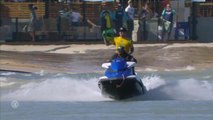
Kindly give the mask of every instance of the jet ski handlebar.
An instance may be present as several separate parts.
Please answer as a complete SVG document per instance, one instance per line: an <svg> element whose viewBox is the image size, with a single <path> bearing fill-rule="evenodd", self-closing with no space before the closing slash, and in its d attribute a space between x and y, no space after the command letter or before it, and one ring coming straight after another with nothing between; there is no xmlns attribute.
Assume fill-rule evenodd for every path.
<svg viewBox="0 0 213 120"><path fill-rule="evenodd" d="M128 61L126 62L127 64L127 68L130 68L135 67L136 63L134 62ZM104 63L103 62L102 67L108 69L111 65L111 63Z"/></svg>

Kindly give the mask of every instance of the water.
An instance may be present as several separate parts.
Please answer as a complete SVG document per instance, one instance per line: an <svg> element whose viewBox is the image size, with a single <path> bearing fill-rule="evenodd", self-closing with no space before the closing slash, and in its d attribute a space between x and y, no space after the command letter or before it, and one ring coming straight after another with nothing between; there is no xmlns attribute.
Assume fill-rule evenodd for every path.
<svg viewBox="0 0 213 120"><path fill-rule="evenodd" d="M67 120L111 120L115 119L132 120L201 120L213 120L213 69L205 69L199 70L188 67L182 70L151 71L149 70L143 73L139 72L139 77L140 75L148 91L145 95L130 99L121 101L116 101L102 96L97 85L98 79L102 74L98 73L61 74L63 73L53 74L41 70L39 73L22 73L2 71L0 73L0 84L1 88L0 105L0 119L3 120Z"/></svg>

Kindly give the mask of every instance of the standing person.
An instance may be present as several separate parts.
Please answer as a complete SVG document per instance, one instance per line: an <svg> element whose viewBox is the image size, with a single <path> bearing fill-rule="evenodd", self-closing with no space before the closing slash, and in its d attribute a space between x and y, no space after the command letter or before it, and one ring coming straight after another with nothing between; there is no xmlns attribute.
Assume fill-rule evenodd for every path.
<svg viewBox="0 0 213 120"><path fill-rule="evenodd" d="M76 8L74 8L71 10L70 11L68 16L70 17L70 21L71 25L72 26L76 27L81 26L81 23L83 19L83 16L78 12ZM91 21L88 19L86 19L86 22L93 26L96 26L96 24L95 24Z"/></svg>
<svg viewBox="0 0 213 120"><path fill-rule="evenodd" d="M139 12L139 39L143 40L147 40L148 39L148 35L149 31L148 29L149 29L147 21L151 19L153 13L151 12L153 11L149 8L149 4L147 1L145 4Z"/></svg>
<svg viewBox="0 0 213 120"><path fill-rule="evenodd" d="M100 21L101 27L101 31L112 28L113 25L112 20L112 14L110 10L109 11L106 5L105 6L104 4L103 9L100 14Z"/></svg>
<svg viewBox="0 0 213 120"><path fill-rule="evenodd" d="M117 50L119 46L124 47L125 52L129 54L132 54L134 52L134 48L133 45L132 40L131 40L128 38L126 32L128 31L123 27L121 27L119 32L119 36L114 38L114 41L113 41L116 48L116 50Z"/></svg>
<svg viewBox="0 0 213 120"><path fill-rule="evenodd" d="M165 34L168 33L167 41L168 40L170 39L171 32L173 27L173 22L174 24L173 18L175 14L175 9L174 11L171 7L171 4L167 4L166 7L162 12L162 17L163 21L162 26L163 24L162 35L162 40L164 40Z"/></svg>
<svg viewBox="0 0 213 120"><path fill-rule="evenodd" d="M28 25L28 30L27 30L29 33L31 37L33 42L35 41L35 32L39 29L40 25L39 27L39 21L37 20L37 16L35 11L37 10L37 7L32 4L29 4L28 7L31 13L31 17L30 21Z"/></svg>
<svg viewBox="0 0 213 120"><path fill-rule="evenodd" d="M82 17L80 13L74 8L74 10L73 8L70 12L70 18L71 26L77 27L81 25L81 21Z"/></svg>
<svg viewBox="0 0 213 120"><path fill-rule="evenodd" d="M105 44L108 45L112 42L116 33L113 28L113 24L112 15L111 11L107 9L106 4L105 6L104 4L103 9L100 14L100 18L101 30L102 36Z"/></svg>
<svg viewBox="0 0 213 120"><path fill-rule="evenodd" d="M115 11L114 16L114 20L115 28L118 35L118 33L120 28L123 27L127 28L127 22L126 24L128 17L123 8L121 4L118 4L118 7Z"/></svg>
<svg viewBox="0 0 213 120"><path fill-rule="evenodd" d="M85 19L83 17L77 10L78 9L74 8L69 12L70 14L69 13L70 20L69 18L70 22L71 28L74 32L74 39L78 39L79 36L78 35L77 27L81 26L82 21L84 22L86 22L82 20ZM87 24L88 23L93 27L97 26L93 23L93 22L88 19L86 19Z"/></svg>
<svg viewBox="0 0 213 120"><path fill-rule="evenodd" d="M127 13L129 20L128 18L127 24L128 32L128 36L131 40L132 38L132 32L134 29L134 21L135 7L134 9L132 0L130 0L128 1L128 5L125 10L125 12Z"/></svg>

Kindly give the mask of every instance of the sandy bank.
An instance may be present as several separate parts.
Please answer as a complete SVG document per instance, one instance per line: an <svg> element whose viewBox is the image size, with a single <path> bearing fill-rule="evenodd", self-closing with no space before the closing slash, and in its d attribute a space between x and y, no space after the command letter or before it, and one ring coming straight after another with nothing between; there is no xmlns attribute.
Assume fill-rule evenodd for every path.
<svg viewBox="0 0 213 120"><path fill-rule="evenodd" d="M53 53L70 54L80 53L84 53L88 50L92 50L109 49L114 49L114 45L106 46L102 44L91 45L85 44L78 45L76 44L69 44L67 45L0 45L0 50L7 51L25 52L36 52ZM213 47L213 43L176 43L174 44L135 44L134 47L159 47L164 46L163 49L176 48L180 48L185 47L183 48L192 47Z"/></svg>
<svg viewBox="0 0 213 120"><path fill-rule="evenodd" d="M0 63L1 69L8 70L15 70L31 72L36 72L41 70L57 72L94 72L101 71L100 65L108 59L114 52L114 46L106 46L102 44L89 45L85 44L80 45L78 44L69 44L65 45L0 45L1 52L0 57ZM182 43L180 44L177 43L173 44L135 44L135 51L133 54L138 61L137 70L158 70L181 69L185 68L188 66L194 68L213 68L213 43ZM83 68L84 71L80 70Z"/></svg>

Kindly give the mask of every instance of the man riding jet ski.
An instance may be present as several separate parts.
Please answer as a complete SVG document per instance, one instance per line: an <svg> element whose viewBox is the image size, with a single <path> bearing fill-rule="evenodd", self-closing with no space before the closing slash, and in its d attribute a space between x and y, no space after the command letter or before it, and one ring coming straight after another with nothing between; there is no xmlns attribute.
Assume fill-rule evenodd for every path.
<svg viewBox="0 0 213 120"><path fill-rule="evenodd" d="M119 46L116 51L116 52L111 58L109 61L111 61L116 58L122 58L126 60L127 61L131 61L137 63L137 60L131 55L127 53L125 52L127 51L125 51L123 46Z"/></svg>
<svg viewBox="0 0 213 120"><path fill-rule="evenodd" d="M123 47L118 47L117 51L112 57L109 61L111 62L102 64L102 67L106 68L105 75L99 79L98 85L103 95L113 99L119 99L117 100L124 99L125 99L140 95L145 93L145 88L140 78L136 75L135 76L134 67L137 61L135 58L125 52Z"/></svg>
<svg viewBox="0 0 213 120"><path fill-rule="evenodd" d="M119 46L116 51L116 52L111 58L109 61L110 62L117 58L122 58L126 61L131 61L137 63L137 60L131 55L127 53L126 52L123 46ZM133 68L133 73L135 73L134 68L133 66L132 70Z"/></svg>

